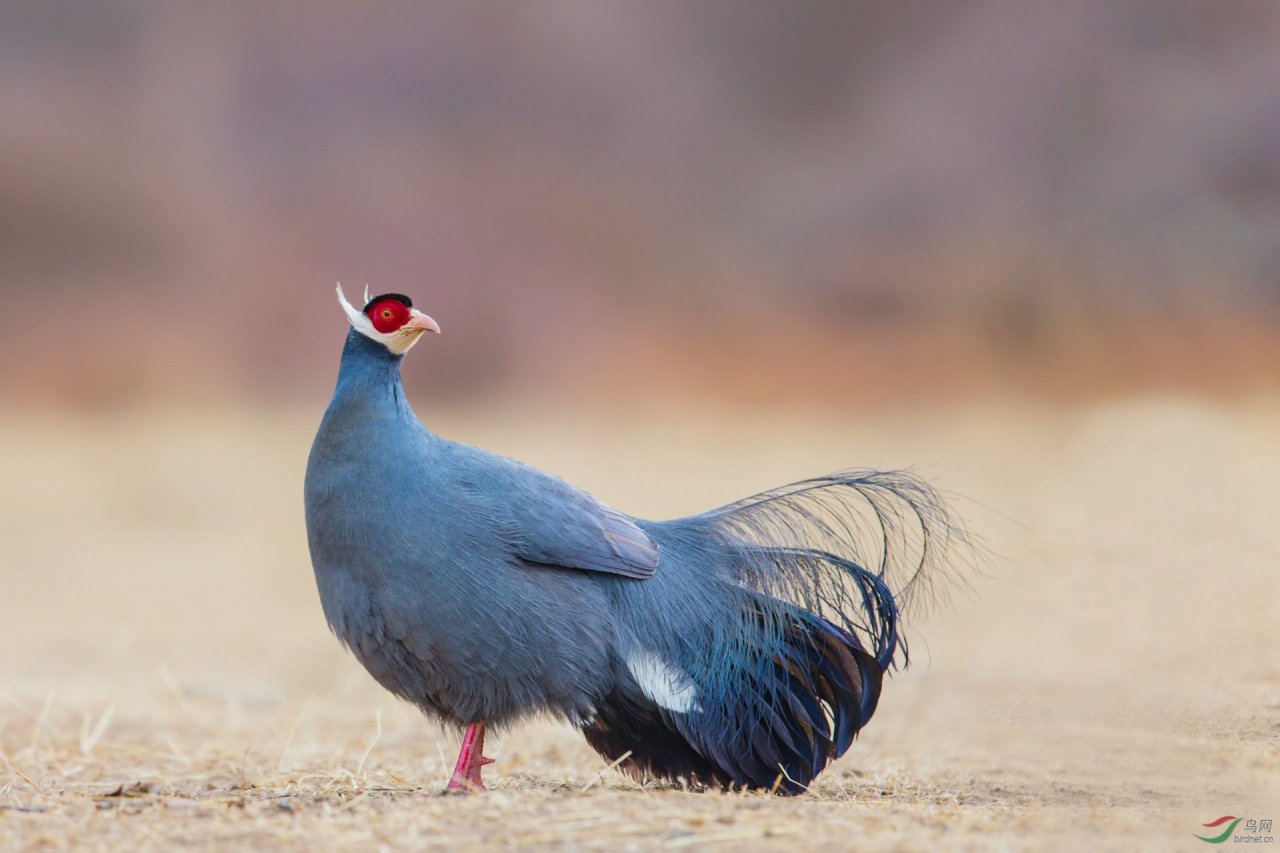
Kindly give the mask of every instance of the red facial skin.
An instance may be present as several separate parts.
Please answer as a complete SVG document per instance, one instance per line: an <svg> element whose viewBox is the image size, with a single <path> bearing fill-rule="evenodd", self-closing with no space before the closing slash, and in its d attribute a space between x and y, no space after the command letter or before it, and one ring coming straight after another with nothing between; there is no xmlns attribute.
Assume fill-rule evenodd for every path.
<svg viewBox="0 0 1280 853"><path fill-rule="evenodd" d="M370 306L365 313L369 318L377 331L385 334L395 332L404 326L411 318L410 309L401 302L395 299L383 299Z"/></svg>

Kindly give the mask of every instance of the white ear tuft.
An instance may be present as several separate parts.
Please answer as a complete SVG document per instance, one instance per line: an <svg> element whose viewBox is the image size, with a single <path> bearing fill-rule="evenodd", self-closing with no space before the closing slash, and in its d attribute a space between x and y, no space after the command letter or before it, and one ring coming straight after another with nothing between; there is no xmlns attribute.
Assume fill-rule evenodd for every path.
<svg viewBox="0 0 1280 853"><path fill-rule="evenodd" d="M339 302L347 316L351 325L363 330L364 322L366 319L363 314L352 306L345 296L340 283L338 283L336 289Z"/></svg>
<svg viewBox="0 0 1280 853"><path fill-rule="evenodd" d="M371 299L370 291L367 283L364 288L364 293L363 297L364 301L364 305L367 306Z"/></svg>

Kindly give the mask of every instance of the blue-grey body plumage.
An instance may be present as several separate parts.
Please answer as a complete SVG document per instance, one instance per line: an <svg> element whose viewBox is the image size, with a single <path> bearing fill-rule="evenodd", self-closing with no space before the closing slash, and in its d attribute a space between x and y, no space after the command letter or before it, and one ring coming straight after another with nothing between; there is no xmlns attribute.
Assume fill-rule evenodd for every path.
<svg viewBox="0 0 1280 853"><path fill-rule="evenodd" d="M665 522L643 521L609 508L566 482L504 457L438 437L422 426L405 399L400 379L401 356L352 328L344 348L336 391L315 439L304 484L308 538L320 596L330 628L384 687L450 724L504 724L533 713L552 713L581 728L594 748L635 775L798 792L845 750L875 710L883 674L903 645L898 635L899 603L926 582L955 528L929 488L908 475L860 472L802 481L704 514Z"/></svg>

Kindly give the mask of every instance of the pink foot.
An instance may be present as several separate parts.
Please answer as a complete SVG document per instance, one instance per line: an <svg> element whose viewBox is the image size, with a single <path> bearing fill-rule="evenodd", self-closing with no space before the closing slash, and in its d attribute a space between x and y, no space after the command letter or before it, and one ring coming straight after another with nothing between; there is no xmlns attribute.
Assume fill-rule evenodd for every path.
<svg viewBox="0 0 1280 853"><path fill-rule="evenodd" d="M450 792L477 793L486 790L481 779L482 766L493 763L493 759L483 756L483 745L485 730L485 722L469 724L464 736L459 757L452 776L446 790Z"/></svg>

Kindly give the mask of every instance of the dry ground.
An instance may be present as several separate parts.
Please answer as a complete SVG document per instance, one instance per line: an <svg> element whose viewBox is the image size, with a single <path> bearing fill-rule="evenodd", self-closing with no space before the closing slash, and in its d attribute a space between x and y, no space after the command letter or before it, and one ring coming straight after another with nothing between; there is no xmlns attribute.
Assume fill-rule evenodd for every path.
<svg viewBox="0 0 1280 853"><path fill-rule="evenodd" d="M426 419L443 433L514 454L586 486L614 505L657 518L696 510L796 477L848 465L913 465L962 498L957 505L1000 558L946 609L914 623L918 665L892 678L873 724L811 794L793 800L640 787L607 770L572 731L536 722L491 741L493 793L468 799L439 796L457 744L373 684L325 631L305 551L299 484L317 412L153 413L88 420L7 412L0 420L0 838L4 846L165 849L177 846L323 848L514 845L528 848L1027 849L1195 849L1198 824L1224 814L1280 819L1280 400L1265 396L1230 404L1151 398L1064 410L998 404L897 414L647 411L640 416L532 417L538 406L436 414Z"/></svg>

